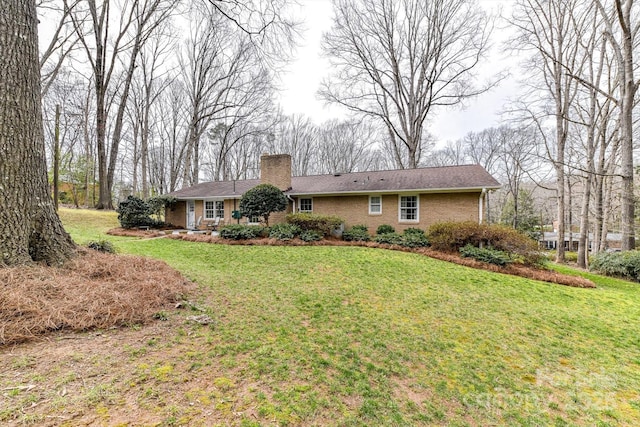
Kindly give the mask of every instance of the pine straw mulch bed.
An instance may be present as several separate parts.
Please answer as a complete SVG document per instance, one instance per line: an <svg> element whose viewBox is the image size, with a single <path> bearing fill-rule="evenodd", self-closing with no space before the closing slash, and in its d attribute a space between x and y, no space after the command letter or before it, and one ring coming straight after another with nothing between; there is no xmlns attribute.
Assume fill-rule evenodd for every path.
<svg viewBox="0 0 640 427"><path fill-rule="evenodd" d="M172 307L186 295L194 290L196 286L189 282L178 272L162 261L139 257L107 254L91 250L80 250L77 256L62 267L50 267L39 265L5 268L0 269L0 346L27 341L53 331L85 331L93 329L107 329L112 327L148 323L160 311Z"/></svg>
<svg viewBox="0 0 640 427"><path fill-rule="evenodd" d="M156 229L142 230L144 229L132 229L116 228L108 230L106 234L116 236L130 237L147 238L161 237L167 234L167 231L170 235L171 231L160 230Z"/></svg>
<svg viewBox="0 0 640 427"><path fill-rule="evenodd" d="M348 242L332 238L310 243L297 239L287 241L265 238L239 241L223 239L216 236L194 234L190 235L182 234L178 235L168 235L167 238L177 239L195 242L202 242L218 244L239 245L301 246L357 246L387 249L421 254L433 258L473 268L506 274L573 287L584 288L596 288L595 283L583 277L566 275L546 269L518 264L510 264L503 267L478 261L470 258L464 258L455 253L445 253L426 248L409 248L396 245L383 244L374 242Z"/></svg>

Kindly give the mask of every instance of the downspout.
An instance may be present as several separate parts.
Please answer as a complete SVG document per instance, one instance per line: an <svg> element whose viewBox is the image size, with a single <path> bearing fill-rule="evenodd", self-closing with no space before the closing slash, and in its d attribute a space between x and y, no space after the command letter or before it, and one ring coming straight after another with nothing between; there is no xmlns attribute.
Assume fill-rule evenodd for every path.
<svg viewBox="0 0 640 427"><path fill-rule="evenodd" d="M483 216L484 212L483 211L484 203L484 199L485 195L487 192L486 188L483 188L480 195L479 200L479 224L483 224Z"/></svg>
<svg viewBox="0 0 640 427"><path fill-rule="evenodd" d="M296 204L294 199L288 194L286 194L287 199L291 201L292 205L292 213L296 213Z"/></svg>

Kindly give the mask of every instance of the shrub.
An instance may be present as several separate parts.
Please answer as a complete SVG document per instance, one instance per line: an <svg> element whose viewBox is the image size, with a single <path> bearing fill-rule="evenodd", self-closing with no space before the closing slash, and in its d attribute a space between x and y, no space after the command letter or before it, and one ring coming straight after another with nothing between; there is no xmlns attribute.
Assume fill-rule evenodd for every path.
<svg viewBox="0 0 640 427"><path fill-rule="evenodd" d="M375 236L373 240L378 243L400 245L404 242L402 236L394 232L387 232L385 233L380 233Z"/></svg>
<svg viewBox="0 0 640 427"><path fill-rule="evenodd" d="M624 252L600 253L593 257L590 268L608 276L623 277L640 283L640 252L636 251L626 251Z"/></svg>
<svg viewBox="0 0 640 427"><path fill-rule="evenodd" d="M269 184L260 184L245 192L240 200L239 208L243 216L250 218L255 216L264 218L264 222L268 226L269 215L274 212L284 211L288 204L286 197L282 191L273 185Z"/></svg>
<svg viewBox="0 0 640 427"><path fill-rule="evenodd" d="M382 224L377 228L376 233L378 235L386 234L391 233L395 233L395 228L390 225L386 224Z"/></svg>
<svg viewBox="0 0 640 427"><path fill-rule="evenodd" d="M306 230L301 232L300 236L299 236L302 241L309 242L318 241L322 239L323 235L319 232L315 230Z"/></svg>
<svg viewBox="0 0 640 427"><path fill-rule="evenodd" d="M536 242L512 228L506 226L481 224L470 222L447 222L435 224L430 227L427 233L430 244L433 249L446 252L457 252L461 248L467 245L478 247L488 246L500 251L517 255L524 264L540 264L543 258L537 247Z"/></svg>
<svg viewBox="0 0 640 427"><path fill-rule="evenodd" d="M413 248L418 247L424 247L429 246L429 241L424 232L419 233L413 232L406 233L406 230L402 237L401 245L407 247Z"/></svg>
<svg viewBox="0 0 640 427"><path fill-rule="evenodd" d="M345 231L342 236L344 241L370 241L371 237L368 233L368 227L365 225L354 225L349 231Z"/></svg>
<svg viewBox="0 0 640 427"><path fill-rule="evenodd" d="M101 252L108 253L116 253L116 250L112 242L111 242L107 240L100 240L98 241L90 241L87 245L88 248Z"/></svg>
<svg viewBox="0 0 640 427"><path fill-rule="evenodd" d="M274 238L280 240L291 240L301 233L301 228L294 224L284 223L274 225L270 230L269 235L270 238Z"/></svg>
<svg viewBox="0 0 640 427"><path fill-rule="evenodd" d="M502 266L506 265L512 262L512 261L508 254L490 247L484 248L480 248L470 245L466 245L460 249L461 256L475 259L479 261Z"/></svg>
<svg viewBox="0 0 640 427"><path fill-rule="evenodd" d="M410 235L414 235L425 236L425 231L421 229L412 227L405 229L403 233L405 236Z"/></svg>
<svg viewBox="0 0 640 427"><path fill-rule="evenodd" d="M259 226L254 226L238 224L232 224L220 228L220 237L225 239L236 240L242 240L253 239L261 236L264 232L266 228Z"/></svg>
<svg viewBox="0 0 640 427"><path fill-rule="evenodd" d="M340 218L336 216L323 215L310 213L296 213L287 215L286 220L288 223L297 225L302 231L316 231L324 235L329 235L334 230L340 227L340 226L344 221Z"/></svg>
<svg viewBox="0 0 640 427"><path fill-rule="evenodd" d="M565 261L568 262L577 262L578 258L578 256L577 252L573 251L566 251L565 254Z"/></svg>
<svg viewBox="0 0 640 427"><path fill-rule="evenodd" d="M150 218L151 210L148 204L140 198L133 196L128 196L126 200L120 202L117 210L118 214L118 219L121 225L121 227L127 229L142 226L154 226L158 223Z"/></svg>
<svg viewBox="0 0 640 427"><path fill-rule="evenodd" d="M164 195L161 195L150 198L147 202L149 209L150 214L156 216L156 221L160 222L164 215L165 209L172 206L176 203L176 199L174 196Z"/></svg>

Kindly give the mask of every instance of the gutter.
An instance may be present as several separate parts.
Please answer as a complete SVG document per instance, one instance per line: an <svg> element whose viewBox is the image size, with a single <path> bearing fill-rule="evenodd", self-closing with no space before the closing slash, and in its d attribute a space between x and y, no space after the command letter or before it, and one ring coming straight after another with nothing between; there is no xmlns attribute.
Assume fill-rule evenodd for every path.
<svg viewBox="0 0 640 427"><path fill-rule="evenodd" d="M285 194L288 200L290 200L292 203L292 213L296 213L296 205L295 201L291 196L290 194Z"/></svg>

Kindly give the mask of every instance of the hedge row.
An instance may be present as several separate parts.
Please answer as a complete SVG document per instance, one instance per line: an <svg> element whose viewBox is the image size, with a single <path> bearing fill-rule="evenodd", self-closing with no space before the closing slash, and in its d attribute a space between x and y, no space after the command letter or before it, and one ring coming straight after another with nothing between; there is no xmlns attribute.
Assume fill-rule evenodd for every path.
<svg viewBox="0 0 640 427"><path fill-rule="evenodd" d="M431 246L435 250L446 252L456 252L465 246L470 245L478 248L487 247L510 254L513 259L531 265L540 264L544 258L538 249L535 241L514 229L507 226L481 224L470 222L446 222L435 224L428 229L427 233Z"/></svg>

